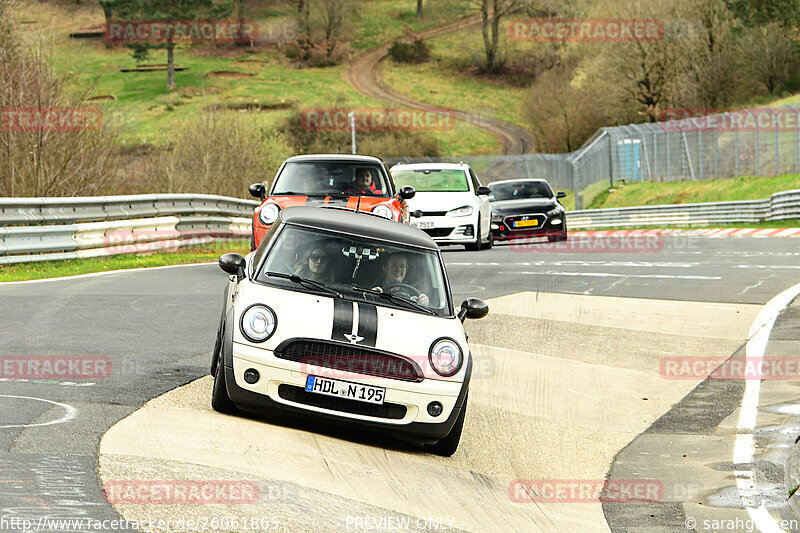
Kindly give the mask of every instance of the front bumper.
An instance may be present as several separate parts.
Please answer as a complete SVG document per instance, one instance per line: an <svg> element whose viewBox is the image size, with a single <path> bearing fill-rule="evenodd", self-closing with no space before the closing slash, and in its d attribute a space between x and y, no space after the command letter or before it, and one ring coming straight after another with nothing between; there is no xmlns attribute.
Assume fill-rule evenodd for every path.
<svg viewBox="0 0 800 533"><path fill-rule="evenodd" d="M554 236L560 236L565 237L567 233L566 218L565 214L557 215L553 217L549 217L543 213L532 213L520 215L505 215L498 217L493 217L491 228L495 242L524 238ZM538 225L534 227L515 228L511 226L512 219L526 216L537 219ZM559 221L559 223L554 223L554 221Z"/></svg>
<svg viewBox="0 0 800 533"><path fill-rule="evenodd" d="M425 216L418 218L411 219L411 225L417 227L421 225L433 225L429 228L419 227L424 231L438 244L467 244L476 242L477 217L473 216L457 217L435 216Z"/></svg>
<svg viewBox="0 0 800 533"><path fill-rule="evenodd" d="M433 443L449 434L464 405L471 372L471 357L467 361L465 382L442 381L428 378L419 383L361 375L338 375L334 369L313 368L314 375L386 388L383 407L356 401L304 392L307 374L302 363L276 358L271 351L233 342L228 333L232 328L227 327L222 349L227 388L230 398L240 409L260 414L277 412L309 418L372 429L417 442ZM245 370L253 368L262 376L255 384L248 384L243 377ZM437 417L429 416L426 406L433 401L441 402L443 413ZM340 410L344 404L350 411ZM228 316L227 325L233 324Z"/></svg>

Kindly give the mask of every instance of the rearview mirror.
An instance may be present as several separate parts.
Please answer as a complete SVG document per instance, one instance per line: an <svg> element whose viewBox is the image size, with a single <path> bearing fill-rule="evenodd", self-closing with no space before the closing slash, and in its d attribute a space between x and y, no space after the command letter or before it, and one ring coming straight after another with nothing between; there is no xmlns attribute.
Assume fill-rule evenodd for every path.
<svg viewBox="0 0 800 533"><path fill-rule="evenodd" d="M256 183L249 186L249 192L251 196L258 198L263 202L266 196L266 190L264 185L260 183Z"/></svg>
<svg viewBox="0 0 800 533"><path fill-rule="evenodd" d="M465 318L478 319L485 317L489 313L489 308L487 304L481 300L476 298L468 298L462 302L460 310L458 314L459 319L463 322Z"/></svg>
<svg viewBox="0 0 800 533"><path fill-rule="evenodd" d="M415 196L416 192L414 188L410 186L405 186L400 189L399 194L400 198L407 200L412 198Z"/></svg>
<svg viewBox="0 0 800 533"><path fill-rule="evenodd" d="M477 194L480 195L487 195L491 194L491 189L488 187L484 186L480 186L477 190Z"/></svg>
<svg viewBox="0 0 800 533"><path fill-rule="evenodd" d="M236 276L238 281L241 281L245 276L245 270L246 262L245 258L238 254L234 253L228 253L221 256L219 260L219 267L225 272L231 275Z"/></svg>
<svg viewBox="0 0 800 533"><path fill-rule="evenodd" d="M558 192L556 196L557 199L559 199L563 198L567 196L567 193L563 192Z"/></svg>

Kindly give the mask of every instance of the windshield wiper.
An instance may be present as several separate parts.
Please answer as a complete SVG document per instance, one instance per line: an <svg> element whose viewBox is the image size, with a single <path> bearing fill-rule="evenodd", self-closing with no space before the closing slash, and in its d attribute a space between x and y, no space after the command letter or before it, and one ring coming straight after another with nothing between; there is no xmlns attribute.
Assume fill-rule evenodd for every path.
<svg viewBox="0 0 800 533"><path fill-rule="evenodd" d="M352 288L355 290L376 295L381 298L394 302L399 302L407 305L433 316L437 316L436 313L418 303L396 295L395 294L362 287L354 285Z"/></svg>
<svg viewBox="0 0 800 533"><path fill-rule="evenodd" d="M266 272L266 275L269 276L287 279L294 283L307 285L342 299L342 294L334 289L330 288L325 283L313 280L296 275L277 272Z"/></svg>

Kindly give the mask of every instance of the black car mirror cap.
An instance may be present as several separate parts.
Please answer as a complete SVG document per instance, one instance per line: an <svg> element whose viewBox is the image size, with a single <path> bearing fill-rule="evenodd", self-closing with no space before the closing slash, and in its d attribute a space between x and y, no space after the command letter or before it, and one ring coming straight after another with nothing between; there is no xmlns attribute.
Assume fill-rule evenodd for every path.
<svg viewBox="0 0 800 533"><path fill-rule="evenodd" d="M559 191L558 193L557 191L556 198L559 199L564 198L568 195L567 194L566 192Z"/></svg>
<svg viewBox="0 0 800 533"><path fill-rule="evenodd" d="M221 269L228 274L237 277L237 280L241 281L245 276L246 259L239 254L235 253L226 253L220 257L218 262Z"/></svg>
<svg viewBox="0 0 800 533"><path fill-rule="evenodd" d="M264 185L260 183L255 183L249 186L249 192L251 196L258 198L263 202L266 197L266 189Z"/></svg>
<svg viewBox="0 0 800 533"><path fill-rule="evenodd" d="M462 302L461 307L458 313L458 318L463 322L465 318L474 319L479 319L485 317L489 312L489 306L481 300L477 298L468 298Z"/></svg>
<svg viewBox="0 0 800 533"><path fill-rule="evenodd" d="M484 186L480 186L477 190L477 194L480 195L490 195L492 191L489 187Z"/></svg>
<svg viewBox="0 0 800 533"><path fill-rule="evenodd" d="M405 186L400 189L398 193L399 197L405 200L411 199L415 196L416 192L414 188L410 186Z"/></svg>

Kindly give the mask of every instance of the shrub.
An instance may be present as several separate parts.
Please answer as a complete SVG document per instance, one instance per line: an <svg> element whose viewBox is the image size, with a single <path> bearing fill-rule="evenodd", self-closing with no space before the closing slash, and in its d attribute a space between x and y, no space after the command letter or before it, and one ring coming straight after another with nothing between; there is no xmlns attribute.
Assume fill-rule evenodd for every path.
<svg viewBox="0 0 800 533"><path fill-rule="evenodd" d="M430 60L431 56L431 50L429 45L420 38L415 38L411 43L400 41L395 41L389 49L389 55L396 61L406 63L421 63Z"/></svg>

